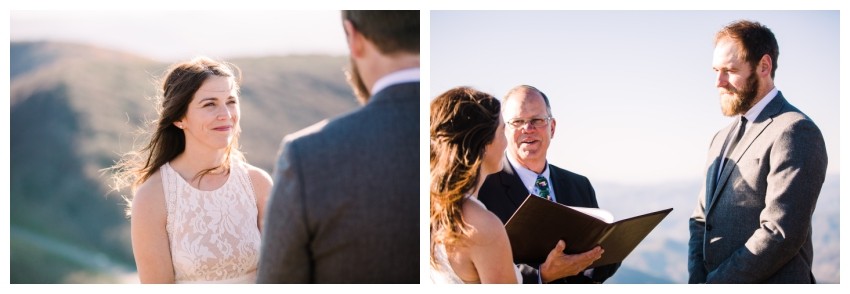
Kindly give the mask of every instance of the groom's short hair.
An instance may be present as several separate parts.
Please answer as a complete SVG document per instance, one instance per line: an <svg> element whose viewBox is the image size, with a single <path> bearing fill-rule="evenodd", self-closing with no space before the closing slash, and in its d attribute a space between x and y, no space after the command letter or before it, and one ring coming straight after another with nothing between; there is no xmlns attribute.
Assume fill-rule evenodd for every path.
<svg viewBox="0 0 850 294"><path fill-rule="evenodd" d="M771 74L771 78L775 78L775 74L778 67L778 56L779 54L778 43L774 35L770 29L758 22L744 20L740 20L729 24L715 34L715 47L719 41L725 38L728 38L738 43L739 53L750 65L754 70L764 55L768 55L771 59L772 65Z"/></svg>
<svg viewBox="0 0 850 294"><path fill-rule="evenodd" d="M420 35L419 31L419 16L420 12L417 10L393 11L380 10L376 11L342 11L342 18L351 22L354 28L363 34L365 38L375 44L382 54L388 55L401 52L419 54Z"/></svg>

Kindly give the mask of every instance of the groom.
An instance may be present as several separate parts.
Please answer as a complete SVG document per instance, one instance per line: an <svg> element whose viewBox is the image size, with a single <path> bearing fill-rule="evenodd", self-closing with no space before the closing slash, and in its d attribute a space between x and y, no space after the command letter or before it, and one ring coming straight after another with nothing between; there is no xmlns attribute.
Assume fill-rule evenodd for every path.
<svg viewBox="0 0 850 294"><path fill-rule="evenodd" d="M361 109L334 119L327 120L284 137L273 177L275 182L267 208L258 274L259 283L419 283L419 277L419 84L419 11L343 11L342 17L351 57L349 80L358 98L364 105Z"/></svg>

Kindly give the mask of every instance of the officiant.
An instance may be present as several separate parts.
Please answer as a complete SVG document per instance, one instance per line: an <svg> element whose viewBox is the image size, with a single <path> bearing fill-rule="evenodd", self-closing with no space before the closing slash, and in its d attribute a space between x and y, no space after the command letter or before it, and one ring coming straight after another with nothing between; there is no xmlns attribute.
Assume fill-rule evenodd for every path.
<svg viewBox="0 0 850 294"><path fill-rule="evenodd" d="M479 192L479 200L505 224L529 194L570 206L599 208L594 189L586 177L569 171L548 163L546 158L547 150L555 133L556 121L552 114L549 99L543 92L532 86L520 85L510 90L502 100L502 115L506 125L505 131L508 142L502 171L488 176ZM554 246L543 264L518 264L522 273L524 284L549 283L601 283L613 275L619 267L620 263L593 268L586 268L603 255L604 248L597 247L584 253L574 254L564 254L565 243L571 240L562 240Z"/></svg>

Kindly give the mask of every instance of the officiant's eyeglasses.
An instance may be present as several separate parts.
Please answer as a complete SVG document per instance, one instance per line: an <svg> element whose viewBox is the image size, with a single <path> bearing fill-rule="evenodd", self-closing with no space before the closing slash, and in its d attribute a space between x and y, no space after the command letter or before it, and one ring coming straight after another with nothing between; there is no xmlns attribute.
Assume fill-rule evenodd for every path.
<svg viewBox="0 0 850 294"><path fill-rule="evenodd" d="M511 119L505 123L515 129L521 128L527 124L531 127L536 128L542 127L547 125L553 117L547 117L543 118L520 119Z"/></svg>

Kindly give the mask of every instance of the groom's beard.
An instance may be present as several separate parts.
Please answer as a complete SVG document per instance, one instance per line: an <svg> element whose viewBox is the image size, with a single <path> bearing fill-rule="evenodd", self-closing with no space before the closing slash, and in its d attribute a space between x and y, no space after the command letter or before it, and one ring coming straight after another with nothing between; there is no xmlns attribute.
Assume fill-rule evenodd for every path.
<svg viewBox="0 0 850 294"><path fill-rule="evenodd" d="M760 82L756 77L755 68L754 66L753 69L744 86L739 88L736 88L730 84L724 87L725 91L733 95L730 98L721 98L721 109L723 114L727 116L743 115L753 106L755 101Z"/></svg>
<svg viewBox="0 0 850 294"><path fill-rule="evenodd" d="M350 69L346 71L346 77L349 84L358 100L362 104L366 104L368 101L371 95L368 89L364 83L362 79L356 64L353 59L350 59Z"/></svg>

